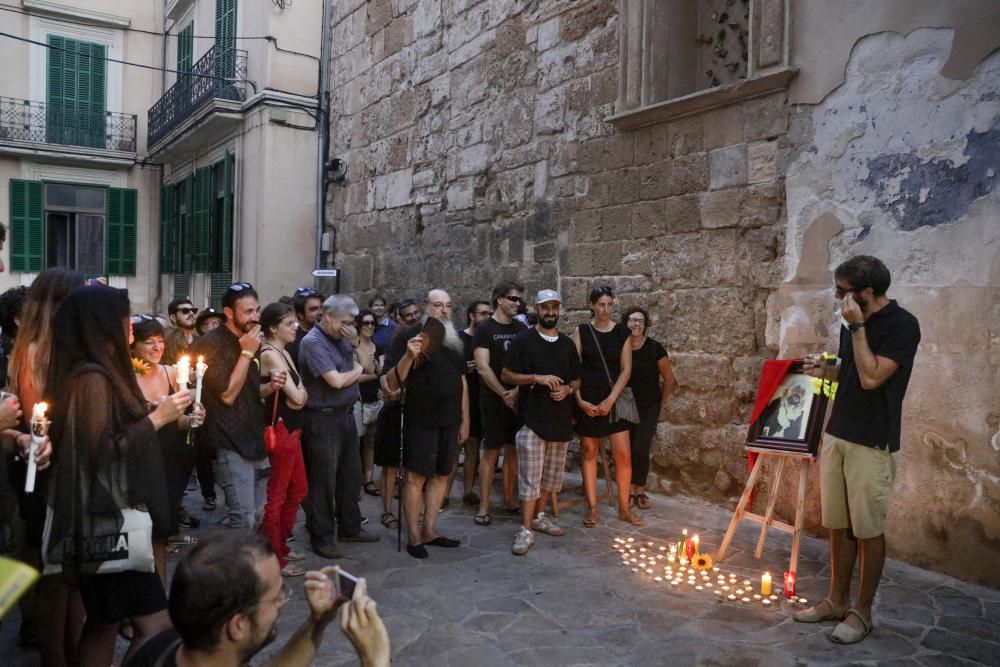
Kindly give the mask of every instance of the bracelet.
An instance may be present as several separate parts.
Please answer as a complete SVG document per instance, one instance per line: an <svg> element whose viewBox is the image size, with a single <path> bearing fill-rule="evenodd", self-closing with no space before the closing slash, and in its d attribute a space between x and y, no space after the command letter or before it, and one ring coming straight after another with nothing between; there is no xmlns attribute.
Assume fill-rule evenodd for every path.
<svg viewBox="0 0 1000 667"><path fill-rule="evenodd" d="M253 352L251 352L248 350L241 350L240 355L250 360L253 360L255 356Z"/></svg>

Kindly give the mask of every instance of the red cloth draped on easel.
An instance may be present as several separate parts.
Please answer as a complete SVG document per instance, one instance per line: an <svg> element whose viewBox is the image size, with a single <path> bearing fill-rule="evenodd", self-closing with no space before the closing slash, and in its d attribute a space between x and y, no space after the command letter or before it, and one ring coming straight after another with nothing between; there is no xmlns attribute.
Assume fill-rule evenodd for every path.
<svg viewBox="0 0 1000 667"><path fill-rule="evenodd" d="M765 408L796 360L791 358L783 360L769 360L765 361L757 391L754 409L750 422L751 427L758 418ZM757 453L750 451L748 455L748 472L752 472L757 459ZM756 488L751 493L747 507L748 511L752 509Z"/></svg>

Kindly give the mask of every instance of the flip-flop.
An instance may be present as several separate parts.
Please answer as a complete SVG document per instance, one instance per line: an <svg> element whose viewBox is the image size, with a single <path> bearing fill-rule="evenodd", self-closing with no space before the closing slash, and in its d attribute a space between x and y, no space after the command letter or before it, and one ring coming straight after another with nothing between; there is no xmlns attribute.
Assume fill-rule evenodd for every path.
<svg viewBox="0 0 1000 667"><path fill-rule="evenodd" d="M798 622L807 623L817 623L831 620L842 621L846 615L846 610L837 611L831 600L827 598L810 608L798 611L793 614L793 620ZM824 604L827 605L828 611L821 610Z"/></svg>
<svg viewBox="0 0 1000 667"><path fill-rule="evenodd" d="M294 551L290 551L286 554L285 559L287 561L300 561L306 559L307 555L301 552Z"/></svg>
<svg viewBox="0 0 1000 667"><path fill-rule="evenodd" d="M389 512L384 512L381 517L381 522L384 527L391 529L398 528L399 522L393 513Z"/></svg>
<svg viewBox="0 0 1000 667"><path fill-rule="evenodd" d="M644 493L639 493L641 494L636 494L636 502L635 506L641 510L647 510L651 508L651 504L648 495Z"/></svg>
<svg viewBox="0 0 1000 667"><path fill-rule="evenodd" d="M369 481L364 484L363 488L365 493L372 496L380 496L380 491L374 481Z"/></svg>
<svg viewBox="0 0 1000 667"><path fill-rule="evenodd" d="M583 522L584 527L591 528L596 527L599 520L599 516L598 512L596 508L589 508L586 513Z"/></svg>
<svg viewBox="0 0 1000 667"><path fill-rule="evenodd" d="M461 544L459 540L439 536L422 544L438 547L449 548L457 548Z"/></svg>
<svg viewBox="0 0 1000 667"><path fill-rule="evenodd" d="M833 642L841 644L852 644L860 642L872 632L874 627L871 622L866 620L857 609L852 608L847 610L843 621L836 626L830 636L830 638ZM846 623L846 619L852 615L859 619L864 629L860 631Z"/></svg>
<svg viewBox="0 0 1000 667"><path fill-rule="evenodd" d="M474 524L482 526L489 526L492 520L491 515L487 513L488 514L476 514L474 517Z"/></svg>
<svg viewBox="0 0 1000 667"><path fill-rule="evenodd" d="M296 577L301 576L305 574L305 570L302 568L291 564L287 564L280 572L282 577Z"/></svg>

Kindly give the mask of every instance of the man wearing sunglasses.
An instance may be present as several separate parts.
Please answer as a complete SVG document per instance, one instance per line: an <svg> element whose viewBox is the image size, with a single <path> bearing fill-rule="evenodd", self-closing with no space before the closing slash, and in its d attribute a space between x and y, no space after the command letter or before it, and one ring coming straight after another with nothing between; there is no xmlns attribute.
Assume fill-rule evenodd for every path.
<svg viewBox="0 0 1000 667"><path fill-rule="evenodd" d="M840 621L829 637L836 643L849 644L863 640L872 630L872 605L882 572L886 554L884 527L896 468L895 453L900 448L901 410L921 334L917 319L885 295L891 281L889 270L878 258L860 255L849 259L836 268L834 289L843 320L840 334L838 386L823 444L820 467L822 523L830 532L832 566L829 597L813 607L796 613L794 619L800 622ZM860 565L860 583L853 607L849 605L851 580L856 560ZM809 361L813 369L823 368L815 358Z"/></svg>
<svg viewBox="0 0 1000 667"><path fill-rule="evenodd" d="M168 306L168 317L173 326L165 331L164 338L165 347L161 363L165 365L173 365L183 355L194 340L194 332L198 308L194 307L190 297L180 297L171 301Z"/></svg>

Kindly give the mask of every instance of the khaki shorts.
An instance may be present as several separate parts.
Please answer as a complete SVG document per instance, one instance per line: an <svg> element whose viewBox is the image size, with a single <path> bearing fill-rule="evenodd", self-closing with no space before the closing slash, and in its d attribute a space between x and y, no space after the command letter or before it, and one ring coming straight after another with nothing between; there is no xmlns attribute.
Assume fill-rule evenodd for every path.
<svg viewBox="0 0 1000 667"><path fill-rule="evenodd" d="M827 529L850 529L858 539L873 539L883 534L888 508L889 498L896 472L896 460L888 450L880 450L844 440L828 434L824 434L820 463L822 522Z"/></svg>

